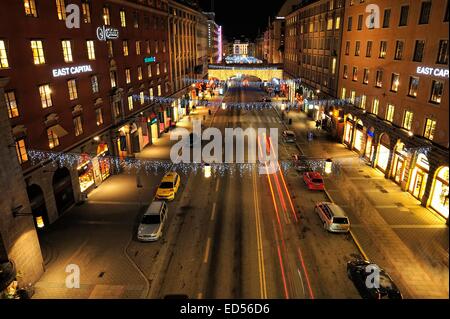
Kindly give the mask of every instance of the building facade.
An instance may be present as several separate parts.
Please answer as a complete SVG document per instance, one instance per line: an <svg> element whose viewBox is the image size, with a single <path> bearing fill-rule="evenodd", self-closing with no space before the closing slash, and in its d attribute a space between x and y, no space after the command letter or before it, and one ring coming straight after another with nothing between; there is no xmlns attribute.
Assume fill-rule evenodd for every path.
<svg viewBox="0 0 450 319"><path fill-rule="evenodd" d="M84 199L87 193L116 171L109 161L110 157L128 157L140 151L172 124L174 117L170 107L153 103L151 97L171 95L170 87L168 29L168 1L138 1L106 0L102 1L76 0L70 2L79 6L81 15L78 27L70 28L66 25L66 1L9 0L2 3L4 10L0 10L0 75L11 79L4 89L7 108L17 149L17 156L22 167L33 214L43 216L45 224L53 222L76 202ZM72 154L71 160L59 162L59 167L53 167L47 159L51 154Z"/></svg>
<svg viewBox="0 0 450 319"><path fill-rule="evenodd" d="M339 97L348 99L352 102L343 108L343 133L341 137L343 142L366 158L373 166L400 185L402 189L411 193L424 206L429 207L448 219L448 189L449 179L448 156L449 139L448 132L449 126L448 83L449 79L448 62L448 0L423 1L415 0L406 3L393 0L381 0L372 4L359 1L346 1L339 75Z"/></svg>
<svg viewBox="0 0 450 319"><path fill-rule="evenodd" d="M203 14L207 16L208 20L207 19L208 31L208 59L210 64L221 63L222 59L222 27L218 25L215 21L215 12L203 12Z"/></svg>

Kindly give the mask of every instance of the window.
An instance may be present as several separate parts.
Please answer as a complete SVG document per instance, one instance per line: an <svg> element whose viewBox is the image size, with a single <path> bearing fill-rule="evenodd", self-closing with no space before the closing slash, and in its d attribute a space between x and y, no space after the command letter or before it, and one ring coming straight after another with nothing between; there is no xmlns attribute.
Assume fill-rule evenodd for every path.
<svg viewBox="0 0 450 319"><path fill-rule="evenodd" d="M419 78L417 77L410 77L409 87L408 92L408 96L413 97L417 97L418 88L419 84Z"/></svg>
<svg viewBox="0 0 450 319"><path fill-rule="evenodd" d="M353 105L355 103L356 93L356 91L352 90L350 96L350 101Z"/></svg>
<svg viewBox="0 0 450 319"><path fill-rule="evenodd" d="M141 54L141 50L140 41L136 41L136 55L140 55Z"/></svg>
<svg viewBox="0 0 450 319"><path fill-rule="evenodd" d="M359 15L358 17L357 30L362 30L363 19L363 15Z"/></svg>
<svg viewBox="0 0 450 319"><path fill-rule="evenodd" d="M40 86L39 85L39 90L41 101L42 108L44 108L44 109L52 106L51 90L48 84Z"/></svg>
<svg viewBox="0 0 450 319"><path fill-rule="evenodd" d="M164 73L168 73L168 67L167 62L164 62ZM336 58L333 58L333 63L335 69L336 63ZM334 74L334 71L331 72Z"/></svg>
<svg viewBox="0 0 450 319"><path fill-rule="evenodd" d="M383 71L381 70L377 70L376 75L376 85L375 85L376 87L381 88L383 83Z"/></svg>
<svg viewBox="0 0 450 319"><path fill-rule="evenodd" d="M397 60L402 60L403 54L404 42L402 41L396 41L396 46L395 55L394 59Z"/></svg>
<svg viewBox="0 0 450 319"><path fill-rule="evenodd" d="M91 4L87 1L89 0L84 0L82 4L83 19L84 23L91 23L90 5Z"/></svg>
<svg viewBox="0 0 450 319"><path fill-rule="evenodd" d="M97 108L95 111L96 117L96 124L97 126L101 126L103 123L103 117L102 110L101 108Z"/></svg>
<svg viewBox="0 0 450 319"><path fill-rule="evenodd" d="M367 68L364 69L363 84L366 84L367 85L369 81L369 69Z"/></svg>
<svg viewBox="0 0 450 319"><path fill-rule="evenodd" d="M139 16L138 12L133 12L133 27L135 28L139 28Z"/></svg>
<svg viewBox="0 0 450 319"><path fill-rule="evenodd" d="M343 68L343 78L346 79L348 78L348 65L344 65Z"/></svg>
<svg viewBox="0 0 450 319"><path fill-rule="evenodd" d="M2 40L0 40L0 69L4 68L8 68L9 66L8 58L7 53L5 42Z"/></svg>
<svg viewBox="0 0 450 319"><path fill-rule="evenodd" d="M159 45L157 39L155 42L155 54L158 54L159 52Z"/></svg>
<svg viewBox="0 0 450 319"><path fill-rule="evenodd" d="M152 67L153 66L149 65L147 67L148 76L149 78L152 77Z"/></svg>
<svg viewBox="0 0 450 319"><path fill-rule="evenodd" d="M355 46L355 56L359 56L360 54L360 41L356 41Z"/></svg>
<svg viewBox="0 0 450 319"><path fill-rule="evenodd" d="M352 17L348 17L348 26L347 31L351 31L352 29Z"/></svg>
<svg viewBox="0 0 450 319"><path fill-rule="evenodd" d="M25 12L26 16L37 17L37 13L36 9L35 0L24 0L24 4Z"/></svg>
<svg viewBox="0 0 450 319"><path fill-rule="evenodd" d="M99 92L99 88L98 79L96 75L95 75L91 77L91 85L92 91L93 93L97 93Z"/></svg>
<svg viewBox="0 0 450 319"><path fill-rule="evenodd" d="M379 100L378 98L374 98L372 104L372 113L376 115L378 115L379 107Z"/></svg>
<svg viewBox="0 0 450 319"><path fill-rule="evenodd" d="M131 83L131 75L130 70L128 67L126 70L125 68L126 78L126 82L127 84Z"/></svg>
<svg viewBox="0 0 450 319"><path fill-rule="evenodd" d="M143 105L144 105L145 101L145 96L143 91L141 92L140 93L140 104Z"/></svg>
<svg viewBox="0 0 450 319"><path fill-rule="evenodd" d="M349 55L350 47L350 41L346 41L345 50L345 55Z"/></svg>
<svg viewBox="0 0 450 319"><path fill-rule="evenodd" d="M347 88L343 87L341 93L341 99L345 99L346 97L346 89Z"/></svg>
<svg viewBox="0 0 450 319"><path fill-rule="evenodd" d="M56 0L56 4L58 20L65 20L66 18L66 10L64 2L64 0Z"/></svg>
<svg viewBox="0 0 450 319"><path fill-rule="evenodd" d="M142 68L140 65L137 69L138 75L138 79L139 81L142 80L143 77L142 72Z"/></svg>
<svg viewBox="0 0 450 319"><path fill-rule="evenodd" d="M444 22L448 22L449 20L449 15L448 0L447 3L444 15Z"/></svg>
<svg viewBox="0 0 450 319"><path fill-rule="evenodd" d="M105 25L109 26L110 24L110 14L109 7L105 7L107 6L103 7L103 21Z"/></svg>
<svg viewBox="0 0 450 319"><path fill-rule="evenodd" d="M158 85L157 90L158 88L158 96L162 96L162 90L161 85Z"/></svg>
<svg viewBox="0 0 450 319"><path fill-rule="evenodd" d="M400 17L399 26L406 26L407 24L409 10L409 6L407 5L401 7Z"/></svg>
<svg viewBox="0 0 450 319"><path fill-rule="evenodd" d="M372 50L372 46L373 42L372 41L368 41L367 43L366 50L366 57L371 57Z"/></svg>
<svg viewBox="0 0 450 319"><path fill-rule="evenodd" d="M95 60L95 54L94 41L90 40L88 40L87 43L88 59L91 60Z"/></svg>
<svg viewBox="0 0 450 319"><path fill-rule="evenodd" d="M404 113L403 122L403 128L409 131L411 130L412 126L413 116L413 112L409 111L405 111Z"/></svg>
<svg viewBox="0 0 450 319"><path fill-rule="evenodd" d="M163 41L163 53L166 53L166 41Z"/></svg>
<svg viewBox="0 0 450 319"><path fill-rule="evenodd" d="M19 113L16 99L14 91L7 91L9 92L5 92L4 96L5 96L6 103L8 110L8 114L9 118L14 118L19 116Z"/></svg>
<svg viewBox="0 0 450 319"><path fill-rule="evenodd" d="M146 53L149 54L151 53L150 42L149 40L146 40Z"/></svg>
<svg viewBox="0 0 450 319"><path fill-rule="evenodd" d="M393 122L395 109L395 106L391 104L388 104L387 107L386 116L386 120L390 122Z"/></svg>
<svg viewBox="0 0 450 319"><path fill-rule="evenodd" d="M366 107L367 100L367 96L366 95L362 95L361 98L359 107L362 109L365 109Z"/></svg>
<svg viewBox="0 0 450 319"><path fill-rule="evenodd" d="M334 74L336 73L336 68L337 60L336 58L332 58L332 60L331 73ZM167 72L167 71L168 70L164 71ZM165 66L166 68L166 63Z"/></svg>
<svg viewBox="0 0 450 319"><path fill-rule="evenodd" d="M23 139L19 139L21 140L16 141L15 146L16 144L16 151L18 159L20 164L22 164L28 161L28 157L26 147L25 140Z"/></svg>
<svg viewBox="0 0 450 319"><path fill-rule="evenodd" d="M415 45L413 60L415 62L422 62L423 58L423 54L424 50L425 42L424 40L416 40Z"/></svg>
<svg viewBox="0 0 450 319"><path fill-rule="evenodd" d="M435 63L440 64L448 64L448 53L449 49L448 44L448 40L440 40L439 47L437 62Z"/></svg>
<svg viewBox="0 0 450 319"><path fill-rule="evenodd" d="M75 79L70 79L72 80L68 80L67 82L69 94L69 98L70 100L74 100L78 98L77 90L76 81Z"/></svg>
<svg viewBox="0 0 450 319"><path fill-rule="evenodd" d="M430 13L431 9L431 1L423 1L421 5L421 9L419 21L419 24L428 24L429 20Z"/></svg>
<svg viewBox="0 0 450 319"><path fill-rule="evenodd" d="M123 42L123 52L124 56L128 56L129 52L128 51L128 42L129 41L125 40Z"/></svg>
<svg viewBox="0 0 450 319"><path fill-rule="evenodd" d="M49 148L52 149L60 145L59 140L59 139L56 133L50 128L51 129L47 129L47 132L49 144Z"/></svg>
<svg viewBox="0 0 450 319"><path fill-rule="evenodd" d="M336 17L335 24L335 28L336 30L340 29L340 17L338 17L340 16Z"/></svg>
<svg viewBox="0 0 450 319"><path fill-rule="evenodd" d="M131 96L128 96L128 107L129 111L132 111L134 107L133 102L133 96L129 95Z"/></svg>
<svg viewBox="0 0 450 319"><path fill-rule="evenodd" d="M333 28L333 18L328 18L327 23L327 30L332 30Z"/></svg>
<svg viewBox="0 0 450 319"><path fill-rule="evenodd" d="M357 67L353 67L352 75L352 79L353 81L357 81L357 73L358 69Z"/></svg>
<svg viewBox="0 0 450 319"><path fill-rule="evenodd" d="M112 40L108 40L107 42L108 50L108 55L110 58L114 56L113 44Z"/></svg>
<svg viewBox="0 0 450 319"><path fill-rule="evenodd" d="M399 84L399 74L393 73L391 79L391 89L389 89L393 92L398 92Z"/></svg>
<svg viewBox="0 0 450 319"><path fill-rule="evenodd" d="M64 60L66 63L73 62L72 51L71 47L71 43L70 40L64 40L60 43L62 43L62 47L63 51Z"/></svg>
<svg viewBox="0 0 450 319"><path fill-rule="evenodd" d="M383 58L383 60L386 56L387 52L387 41L381 41L380 43L380 47L379 58Z"/></svg>
<svg viewBox="0 0 450 319"><path fill-rule="evenodd" d="M430 100L431 102L439 104L441 101L442 96L444 87L444 83L440 81L433 80L432 85L432 90Z"/></svg>
<svg viewBox="0 0 450 319"><path fill-rule="evenodd" d="M79 135L83 134L83 128L81 116L78 116L73 119L73 120L75 131L74 129L75 135L75 136L79 136Z"/></svg>
<svg viewBox="0 0 450 319"><path fill-rule="evenodd" d="M160 75L160 65L158 62L156 65L156 74L159 75Z"/></svg>
<svg viewBox="0 0 450 319"><path fill-rule="evenodd" d="M121 9L120 14L121 27L124 27L125 29L126 25L126 14L124 10L122 10Z"/></svg>
<svg viewBox="0 0 450 319"><path fill-rule="evenodd" d="M149 97L152 98L153 98L154 94L154 92L153 88L150 88L149 91Z"/></svg>
<svg viewBox="0 0 450 319"><path fill-rule="evenodd" d="M41 40L33 40L31 41L31 45L33 56L35 66L36 65L43 64L45 63L45 59L42 42Z"/></svg>
<svg viewBox="0 0 450 319"><path fill-rule="evenodd" d="M431 119L427 118L425 123L425 127L423 136L428 139L433 141L435 132L436 126L436 121Z"/></svg>
<svg viewBox="0 0 450 319"><path fill-rule="evenodd" d="M383 28L389 28L390 22L391 9L385 9L384 11L383 24Z"/></svg>

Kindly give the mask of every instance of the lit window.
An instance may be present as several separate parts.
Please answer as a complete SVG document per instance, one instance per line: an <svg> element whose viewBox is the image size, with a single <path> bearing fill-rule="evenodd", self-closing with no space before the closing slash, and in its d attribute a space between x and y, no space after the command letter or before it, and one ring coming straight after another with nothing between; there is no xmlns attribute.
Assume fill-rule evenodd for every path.
<svg viewBox="0 0 450 319"><path fill-rule="evenodd" d="M432 85L432 89L430 101L437 104L441 103L441 100L443 92L444 87L444 83L440 81L433 80Z"/></svg>
<svg viewBox="0 0 450 319"><path fill-rule="evenodd" d="M32 40L31 43L32 52L33 54L34 64L39 65L39 64L43 64L45 63L45 59L42 42L41 40Z"/></svg>
<svg viewBox="0 0 450 319"><path fill-rule="evenodd" d="M142 67L139 66L137 69L138 73L138 79L139 81L142 80L143 77L142 72Z"/></svg>
<svg viewBox="0 0 450 319"><path fill-rule="evenodd" d="M9 66L8 58L7 53L5 42L2 40L0 40L0 69L4 68L8 68Z"/></svg>
<svg viewBox="0 0 450 319"><path fill-rule="evenodd" d="M9 118L14 118L19 116L19 112L15 95L14 91L9 91L4 93L5 97L6 103L8 110L8 114Z"/></svg>
<svg viewBox="0 0 450 319"><path fill-rule="evenodd" d="M357 92L352 90L350 96L350 101L353 105L355 103L356 93Z"/></svg>
<svg viewBox="0 0 450 319"><path fill-rule="evenodd" d="M82 4L83 19L84 23L91 23L90 5L91 4L87 1L89 0L84 0Z"/></svg>
<svg viewBox="0 0 450 319"><path fill-rule="evenodd" d="M145 101L145 96L143 91L141 92L140 93L140 104L143 105L144 105Z"/></svg>
<svg viewBox="0 0 450 319"><path fill-rule="evenodd" d="M376 75L376 85L375 85L376 87L381 88L383 83L383 71L381 70L377 70Z"/></svg>
<svg viewBox="0 0 450 319"><path fill-rule="evenodd" d="M150 88L149 91L149 96L151 99L154 95L154 91L153 88Z"/></svg>
<svg viewBox="0 0 450 319"><path fill-rule="evenodd" d="M418 88L419 84L419 78L417 77L410 77L410 81L409 85L408 96L413 97L417 97Z"/></svg>
<svg viewBox="0 0 450 319"><path fill-rule="evenodd" d="M366 107L367 100L367 96L366 95L362 95L361 98L360 103L360 107L361 109L365 109Z"/></svg>
<svg viewBox="0 0 450 319"><path fill-rule="evenodd" d="M327 21L327 30L332 30L333 28L333 18L329 18Z"/></svg>
<svg viewBox="0 0 450 319"><path fill-rule="evenodd" d="M72 51L71 47L71 43L70 40L64 40L62 41L62 45L64 60L66 63L73 62Z"/></svg>
<svg viewBox="0 0 450 319"><path fill-rule="evenodd" d="M403 128L404 128L409 131L411 130L412 126L413 116L413 112L409 111L405 111L403 121Z"/></svg>
<svg viewBox="0 0 450 319"><path fill-rule="evenodd" d="M157 39L155 42L155 54L158 54L159 52L159 45Z"/></svg>
<svg viewBox="0 0 450 319"><path fill-rule="evenodd" d="M78 116L73 119L75 136L79 136L79 135L83 134L83 128L81 116Z"/></svg>
<svg viewBox="0 0 450 319"><path fill-rule="evenodd" d="M128 48L128 42L129 41L125 40L123 42L123 52L124 56L128 56L129 53Z"/></svg>
<svg viewBox="0 0 450 319"><path fill-rule="evenodd" d="M23 139L19 139L21 140L16 141L15 146L16 144L16 151L18 159L20 164L22 164L28 161L28 157L26 147L25 140Z"/></svg>
<svg viewBox="0 0 450 319"><path fill-rule="evenodd" d="M389 104L387 105L386 116L386 120L390 122L393 122L395 109L395 106L391 104Z"/></svg>
<svg viewBox="0 0 450 319"><path fill-rule="evenodd" d="M159 75L160 75L160 66L159 62L156 66L156 74Z"/></svg>
<svg viewBox="0 0 450 319"><path fill-rule="evenodd" d="M346 97L346 89L347 88L343 87L341 93L341 99L345 99Z"/></svg>
<svg viewBox="0 0 450 319"><path fill-rule="evenodd" d="M426 119L425 127L423 136L428 139L431 140L435 139L434 138L436 126L436 121L431 119Z"/></svg>
<svg viewBox="0 0 450 319"><path fill-rule="evenodd" d="M146 53L149 54L151 53L150 42L149 40L146 40Z"/></svg>
<svg viewBox="0 0 450 319"><path fill-rule="evenodd" d="M117 76L115 71L110 71L110 78L111 84L111 88L116 88L117 86Z"/></svg>
<svg viewBox="0 0 450 319"><path fill-rule="evenodd" d="M101 126L103 123L103 117L102 110L103 109L99 108L95 110L96 116L96 124L97 126Z"/></svg>
<svg viewBox="0 0 450 319"><path fill-rule="evenodd" d="M158 96L161 96L162 94L162 92L161 85L158 85Z"/></svg>
<svg viewBox="0 0 450 319"><path fill-rule="evenodd" d="M121 10L120 13L121 27L126 27L126 14L124 10Z"/></svg>
<svg viewBox="0 0 450 319"><path fill-rule="evenodd" d="M27 16L37 17L37 13L36 9L35 0L24 0L24 5L26 17Z"/></svg>
<svg viewBox="0 0 450 319"><path fill-rule="evenodd" d="M150 65L147 66L148 76L149 78L152 77L152 66Z"/></svg>
<svg viewBox="0 0 450 319"><path fill-rule="evenodd" d="M360 41L356 41L355 46L355 56L359 56L360 54Z"/></svg>
<svg viewBox="0 0 450 319"><path fill-rule="evenodd" d="M114 43L110 40L107 41L108 51L108 55L110 58L114 56L113 44Z"/></svg>
<svg viewBox="0 0 450 319"><path fill-rule="evenodd" d="M91 78L91 82L92 92L94 93L98 93L99 91L99 87L98 80L97 76L92 76Z"/></svg>
<svg viewBox="0 0 450 319"><path fill-rule="evenodd" d="M167 52L166 51L166 41L163 41L163 53Z"/></svg>
<svg viewBox="0 0 450 319"><path fill-rule="evenodd" d="M364 70L363 80L363 84L366 84L367 85L369 81L369 70L370 69L366 68Z"/></svg>
<svg viewBox="0 0 450 319"><path fill-rule="evenodd" d="M340 16L336 17L335 24L335 28L336 30L340 29L340 17L338 17Z"/></svg>
<svg viewBox="0 0 450 319"><path fill-rule="evenodd" d="M48 84L47 84L39 87L39 91L40 95L42 108L44 108L44 109L52 106L51 90Z"/></svg>
<svg viewBox="0 0 450 319"><path fill-rule="evenodd" d="M56 4L58 20L65 20L66 18L66 9L65 5L64 0L56 0Z"/></svg>
<svg viewBox="0 0 450 319"><path fill-rule="evenodd" d="M393 73L391 79L391 89L389 89L393 92L398 92L399 84L399 74Z"/></svg>
<svg viewBox="0 0 450 319"><path fill-rule="evenodd" d="M77 90L76 81L75 79L70 79L72 80L68 80L67 82L69 94L69 98L70 100L74 100L78 98Z"/></svg>
<svg viewBox="0 0 450 319"><path fill-rule="evenodd" d="M448 64L449 49L448 44L448 40L440 40L439 47L437 62L435 63L440 64Z"/></svg>
<svg viewBox="0 0 450 319"><path fill-rule="evenodd" d="M88 41L87 42L88 59L90 60L95 60L95 52L94 41L90 40Z"/></svg>
<svg viewBox="0 0 450 319"><path fill-rule="evenodd" d="M51 129L47 129L47 132L49 144L49 148L52 149L60 145L59 140L59 139L56 133L50 128Z"/></svg>
<svg viewBox="0 0 450 319"><path fill-rule="evenodd" d="M104 24L108 26L109 24L110 26L110 15L109 8L107 7L103 7L103 20Z"/></svg>
<svg viewBox="0 0 450 319"><path fill-rule="evenodd" d="M164 73L167 73L168 71L167 63L165 61L164 63Z"/></svg>
<svg viewBox="0 0 450 319"><path fill-rule="evenodd" d="M126 78L126 82L127 84L131 83L131 75L130 70L128 67L126 70L125 68Z"/></svg>
<svg viewBox="0 0 450 319"><path fill-rule="evenodd" d="M357 77L358 77L357 75L358 69L357 67L353 67L352 75L352 79L353 81L357 81Z"/></svg>
<svg viewBox="0 0 450 319"><path fill-rule="evenodd" d="M133 102L133 96L129 95L131 96L128 96L128 108L131 112L132 111L134 107Z"/></svg>
<svg viewBox="0 0 450 319"><path fill-rule="evenodd" d="M344 65L343 68L343 78L346 79L348 78L348 65Z"/></svg>
<svg viewBox="0 0 450 319"><path fill-rule="evenodd" d="M141 54L141 50L140 41L136 41L136 54L139 55Z"/></svg>
<svg viewBox="0 0 450 319"><path fill-rule="evenodd" d="M380 47L379 58L383 58L383 60L386 56L387 52L387 41L381 41L380 43Z"/></svg>
<svg viewBox="0 0 450 319"><path fill-rule="evenodd" d="M379 107L379 100L378 98L374 98L372 104L372 113L376 115L378 115Z"/></svg>

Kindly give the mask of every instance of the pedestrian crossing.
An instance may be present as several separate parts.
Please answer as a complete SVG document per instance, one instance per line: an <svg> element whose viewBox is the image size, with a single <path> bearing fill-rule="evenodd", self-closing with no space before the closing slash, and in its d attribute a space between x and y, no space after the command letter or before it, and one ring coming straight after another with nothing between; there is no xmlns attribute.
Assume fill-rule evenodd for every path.
<svg viewBox="0 0 450 319"><path fill-rule="evenodd" d="M238 122L242 123L244 122L250 124L256 123L269 124L282 124L282 122L278 117L274 116L265 116L256 115L252 116L243 116L239 117L233 116L216 116L214 120L213 124L230 123L234 123Z"/></svg>

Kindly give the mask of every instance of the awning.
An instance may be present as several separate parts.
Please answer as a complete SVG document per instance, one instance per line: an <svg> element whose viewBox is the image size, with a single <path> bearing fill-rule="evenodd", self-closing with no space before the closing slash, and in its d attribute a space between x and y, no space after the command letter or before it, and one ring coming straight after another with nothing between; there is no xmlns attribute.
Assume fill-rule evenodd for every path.
<svg viewBox="0 0 450 319"><path fill-rule="evenodd" d="M50 128L53 132L54 133L59 137L63 137L69 134L68 133L68 132L58 124L51 127Z"/></svg>

